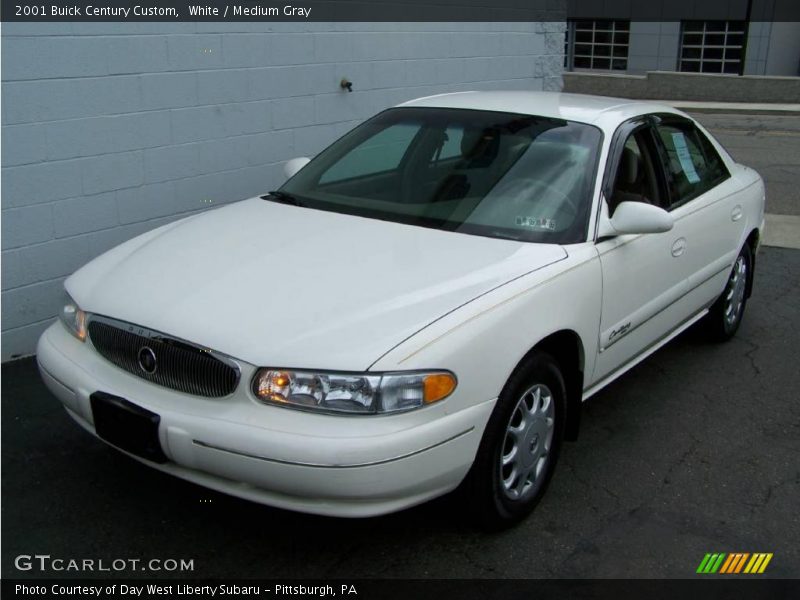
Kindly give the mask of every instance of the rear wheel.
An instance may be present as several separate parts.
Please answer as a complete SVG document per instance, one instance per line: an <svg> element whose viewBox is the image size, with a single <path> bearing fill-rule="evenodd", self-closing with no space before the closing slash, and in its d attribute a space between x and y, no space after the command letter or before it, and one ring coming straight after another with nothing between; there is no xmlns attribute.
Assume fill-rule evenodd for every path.
<svg viewBox="0 0 800 600"><path fill-rule="evenodd" d="M559 453L564 432L566 401L566 387L557 363L547 354L536 352L528 357L511 376L500 395L483 437L475 462L465 482L466 491L481 523L491 529L501 529L519 522L533 510L544 494L553 472Z"/></svg>
<svg viewBox="0 0 800 600"><path fill-rule="evenodd" d="M731 338L739 328L745 310L747 299L747 292L752 274L752 256L749 246L745 244L733 265L724 291L711 308L705 319L706 328L711 337L718 341L725 341Z"/></svg>

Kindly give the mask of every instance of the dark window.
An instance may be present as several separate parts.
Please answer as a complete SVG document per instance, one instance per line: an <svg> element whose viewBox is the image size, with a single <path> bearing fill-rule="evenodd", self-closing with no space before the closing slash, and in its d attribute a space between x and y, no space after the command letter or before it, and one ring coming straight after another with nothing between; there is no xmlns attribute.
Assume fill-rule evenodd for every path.
<svg viewBox="0 0 800 600"><path fill-rule="evenodd" d="M747 28L745 21L684 21L682 28L681 45L679 66L681 71L688 72L719 73L741 73L744 52L744 41Z"/></svg>
<svg viewBox="0 0 800 600"><path fill-rule="evenodd" d="M614 180L614 185L611 196L608 200L609 216L612 216L618 205L623 202L640 202L661 206L657 172L658 160L653 152L652 139L647 128L643 126L628 137L622 150Z"/></svg>
<svg viewBox="0 0 800 600"><path fill-rule="evenodd" d="M623 71L627 70L627 65L629 50L630 21L594 20L592 21L569 21L567 30L565 54L565 68L570 69L583 69Z"/></svg>
<svg viewBox="0 0 800 600"><path fill-rule="evenodd" d="M661 123L656 129L666 154L666 166L671 195L671 200L667 208L671 210L699 196L728 178L729 174L721 158L712 144L695 126L687 122Z"/></svg>

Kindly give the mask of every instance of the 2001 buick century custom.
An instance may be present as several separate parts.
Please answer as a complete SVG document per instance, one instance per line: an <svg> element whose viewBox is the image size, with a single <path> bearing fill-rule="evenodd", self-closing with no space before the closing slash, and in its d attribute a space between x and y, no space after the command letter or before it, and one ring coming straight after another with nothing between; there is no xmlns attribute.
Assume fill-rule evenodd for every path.
<svg viewBox="0 0 800 600"><path fill-rule="evenodd" d="M764 184L756 172L739 164L695 121L670 107L606 98L533 92L475 92L424 98L381 112L313 158L288 162L289 181L277 191L180 220L131 240L97 258L67 279L63 315L41 337L37 355L44 380L78 423L113 446L157 468L202 485L270 505L328 515L367 516L398 510L446 493L462 484L485 521L499 527L520 520L540 499L554 470L562 441L576 437L581 402L701 318L716 339L730 338L739 326L753 280L754 259L764 221Z"/></svg>

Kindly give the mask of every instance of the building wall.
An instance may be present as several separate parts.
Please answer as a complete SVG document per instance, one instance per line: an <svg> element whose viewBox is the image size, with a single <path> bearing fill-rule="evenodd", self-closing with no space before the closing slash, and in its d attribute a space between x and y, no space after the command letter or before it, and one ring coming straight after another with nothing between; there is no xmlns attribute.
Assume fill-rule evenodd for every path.
<svg viewBox="0 0 800 600"><path fill-rule="evenodd" d="M748 5L750 23L744 69L746 75L794 76L800 73L800 3L793 0L703 0L650 0L643 2L628 0L567 0L567 19L615 19L632 21L627 74L641 74L657 70L677 71L680 46L681 20L748 20Z"/></svg>
<svg viewBox="0 0 800 600"><path fill-rule="evenodd" d="M673 71L677 69L677 61L680 45L680 22L662 22L632 21L630 27L628 73L637 74L642 74L648 71Z"/></svg>
<svg viewBox="0 0 800 600"><path fill-rule="evenodd" d="M771 31L765 67L766 73L794 76L800 75L800 22L776 22L771 24Z"/></svg>
<svg viewBox="0 0 800 600"><path fill-rule="evenodd" d="M767 69L767 59L772 33L773 22L751 22L748 27L747 44L745 59L744 74L749 75L784 75L787 73L779 72L769 72Z"/></svg>
<svg viewBox="0 0 800 600"><path fill-rule="evenodd" d="M792 76L800 75L800 22L750 22L748 30L744 74L749 75ZM639 75L651 71L677 71L681 42L681 21L630 21L630 28L628 70L613 72Z"/></svg>
<svg viewBox="0 0 800 600"><path fill-rule="evenodd" d="M800 22L750 22L748 30L744 75L795 76L800 74ZM630 25L630 38L628 68L627 74L643 74L649 71L674 71L678 69L681 40L681 21L654 22L632 21Z"/></svg>
<svg viewBox="0 0 800 600"><path fill-rule="evenodd" d="M265 23L4 23L2 41L2 359L33 353L37 338L61 307L63 278L98 254L136 235L186 215L273 189L282 183L282 162L295 156L314 154L367 116L409 98L444 92L474 89L560 89L565 25L551 23L414 23L399 24ZM353 93L343 92L338 85L343 76L353 81Z"/></svg>
<svg viewBox="0 0 800 600"><path fill-rule="evenodd" d="M627 19L641 21L678 21L683 19L706 20L744 20L747 16L749 3L753 20L769 21L784 18L797 12L796 7L777 6L775 0L650 0L646 1L628 0L567 0L567 15L569 19L578 18L609 19ZM778 0L789 5L793 0Z"/></svg>
<svg viewBox="0 0 800 600"><path fill-rule="evenodd" d="M628 98L675 101L722 102L765 104L795 104L800 96L800 77L790 77L712 74L658 71L650 71L646 75L616 74L594 71L564 73L564 92Z"/></svg>

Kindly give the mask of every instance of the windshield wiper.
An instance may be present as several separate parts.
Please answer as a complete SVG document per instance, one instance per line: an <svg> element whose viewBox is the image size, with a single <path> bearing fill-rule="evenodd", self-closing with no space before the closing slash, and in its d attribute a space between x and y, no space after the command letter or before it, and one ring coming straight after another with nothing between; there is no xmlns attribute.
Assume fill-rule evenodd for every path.
<svg viewBox="0 0 800 600"><path fill-rule="evenodd" d="M487 232L490 237L514 241L527 241L527 237L523 234L513 234L513 233L501 230L491 230Z"/></svg>
<svg viewBox="0 0 800 600"><path fill-rule="evenodd" d="M300 207L306 206L299 200L294 196L288 193L281 191L270 191L266 196L262 196L262 199L273 199L277 201L282 203Z"/></svg>

